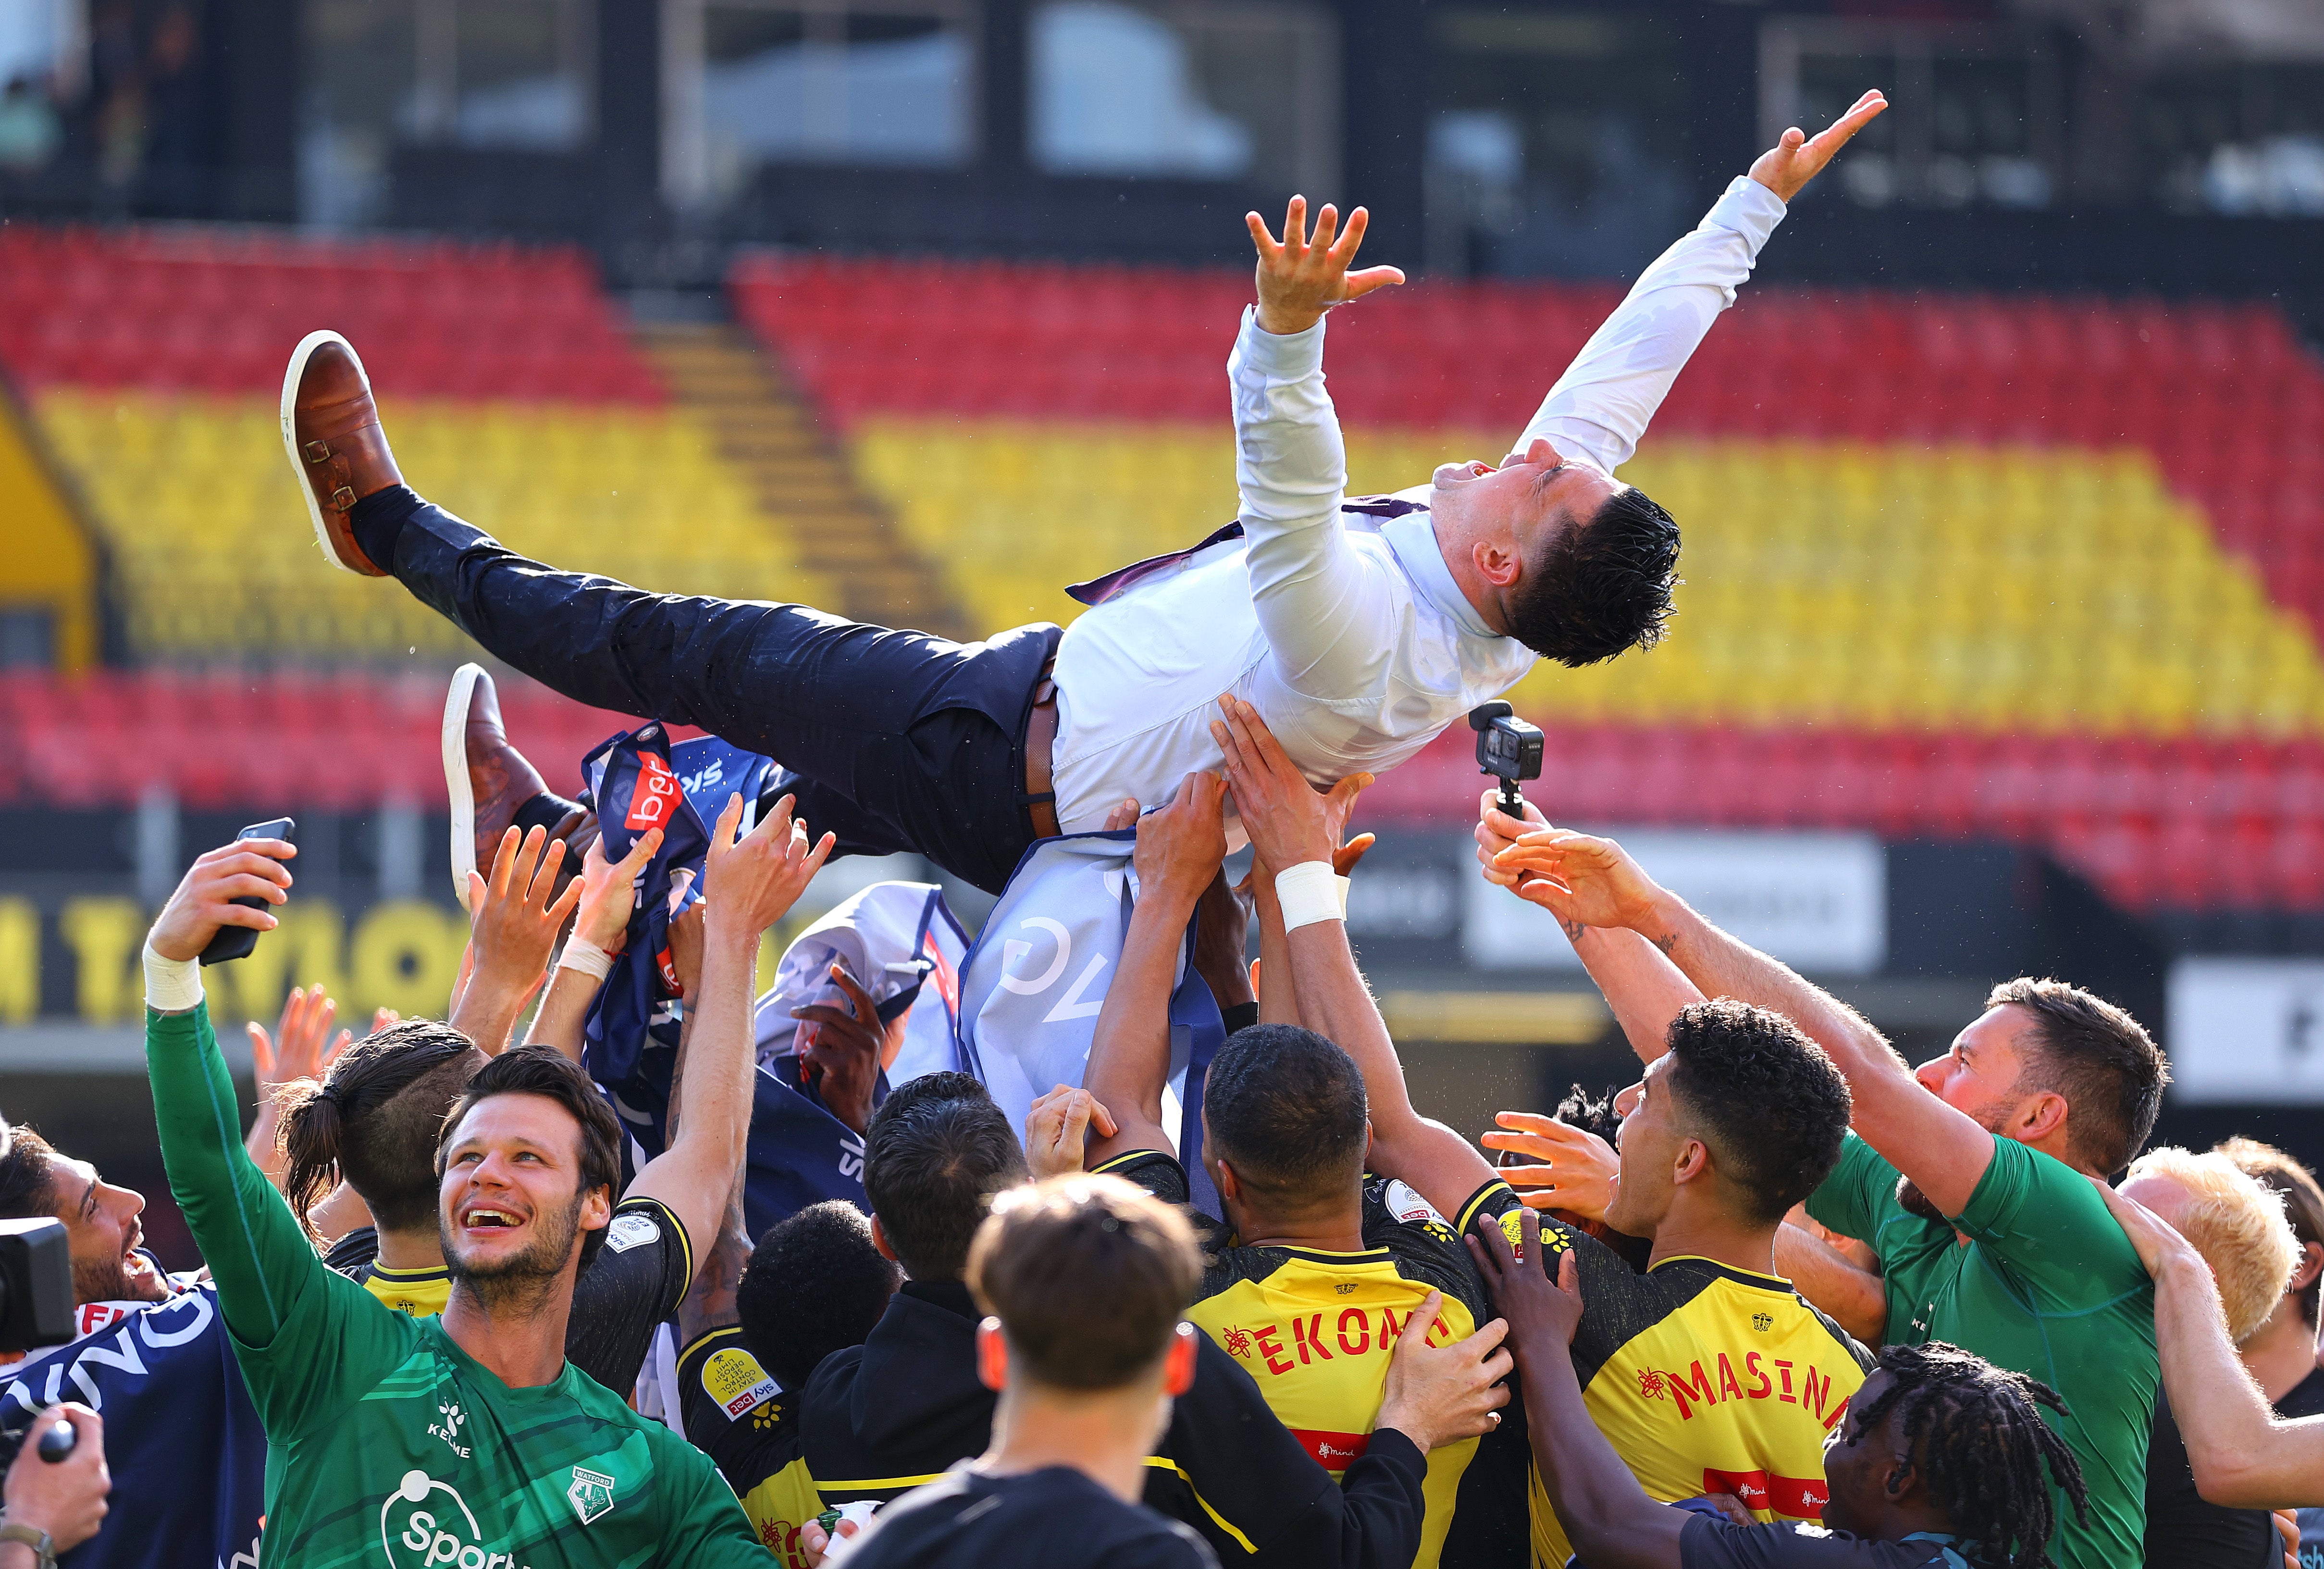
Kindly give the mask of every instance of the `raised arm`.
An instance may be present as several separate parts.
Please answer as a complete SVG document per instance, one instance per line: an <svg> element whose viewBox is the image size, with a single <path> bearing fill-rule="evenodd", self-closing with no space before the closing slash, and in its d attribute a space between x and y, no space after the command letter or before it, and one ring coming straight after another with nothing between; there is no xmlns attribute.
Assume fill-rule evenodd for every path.
<svg viewBox="0 0 2324 1569"><path fill-rule="evenodd" d="M1085 1156L1092 1167L1139 1149L1176 1152L1162 1123L1162 1095L1169 1075L1170 1039L1168 1008L1185 928L1204 889L1217 873L1225 854L1222 817L1223 786L1217 775L1198 771L1185 776L1169 806L1139 818L1133 861L1139 893L1120 961L1099 1015L1083 1085L1110 1114L1115 1130L1110 1137L1098 1131Z"/></svg>
<svg viewBox="0 0 2324 1569"><path fill-rule="evenodd" d="M760 935L788 911L834 848L833 835L810 844L805 826L792 818L790 798L785 797L749 836L735 841L742 804L739 794L731 798L713 830L705 874L702 974L696 1000L690 1005L681 1106L673 1105L676 1130L667 1149L638 1173L624 1195L658 1198L677 1217L691 1240L713 1236L744 1157L756 1069L752 988Z"/></svg>
<svg viewBox="0 0 2324 1569"><path fill-rule="evenodd" d="M2324 1506L2324 1417L2286 1421L2275 1417L2229 1340L2218 1288L2207 1261L2176 1230L2141 1204L2091 1179L2155 1281L2156 1339L2165 1394L2182 1436L2200 1497L2219 1507L2273 1509Z"/></svg>
<svg viewBox="0 0 2324 1569"><path fill-rule="evenodd" d="M1532 872L1526 893L1566 922L1637 934L1665 955L1705 997L1733 997L1788 1017L1831 1055L1849 1084L1855 1130L1948 1216L1964 1210L1994 1157L1994 1135L1923 1088L1882 1035L1856 1011L1777 961L1721 931L1655 881L1615 841L1552 828L1526 834L1494 859L1499 871Z"/></svg>
<svg viewBox="0 0 2324 1569"><path fill-rule="evenodd" d="M208 852L197 859L157 918L146 944L147 1051L161 1148L171 1186L217 1286L220 1308L239 1343L260 1352L271 1347L296 1301L328 1273L285 1201L243 1148L237 1096L210 1028L198 957L222 926L272 929L277 920L268 909L235 905L235 898L255 896L274 906L285 902L292 877L282 863L297 854L286 841L247 840Z"/></svg>
<svg viewBox="0 0 2324 1569"><path fill-rule="evenodd" d="M490 1055L497 1055L509 1046L516 1021L542 983L558 932L582 896L583 883L575 878L559 895L554 890L565 852L563 842L548 843L545 830L537 826L523 835L512 826L505 832L496 852L490 879L476 871L468 872L468 902L472 916L470 976L452 1005L448 1022Z"/></svg>
<svg viewBox="0 0 2324 1569"><path fill-rule="evenodd" d="M593 842L585 854L582 872L575 881L582 888L572 929L529 1031L526 1044L549 1046L576 1063L581 1060L585 1020L613 960L624 946L637 880L662 844L663 830L653 827L639 836L622 863L607 863L600 841Z"/></svg>
<svg viewBox="0 0 2324 1569"><path fill-rule="evenodd" d="M1420 1116L1411 1103L1393 1042L1353 958L1333 891L1329 914L1316 900L1332 879L1334 845L1324 798L1310 789L1250 704L1223 697L1213 731L1224 753L1229 785L1259 860L1274 872L1287 921L1290 964L1302 1023L1347 1050L1363 1075L1372 1129L1370 1167L1377 1173L1403 1179L1444 1215L1456 1218L1466 1202L1496 1177L1484 1157L1454 1130Z"/></svg>
<svg viewBox="0 0 2324 1569"><path fill-rule="evenodd" d="M1594 334L1547 395L1512 449L1523 453L1536 438L1547 437L1563 453L1580 453L1608 475L1628 459L1680 372L1720 312L1734 303L1736 288L1749 277L1758 253L1784 215L1786 203L1853 135L1886 106L1878 92L1868 92L1841 119L1812 140L1794 128L1755 162L1748 177L1737 177L1696 229L1675 243L1642 274L1624 301Z"/></svg>
<svg viewBox="0 0 2324 1569"><path fill-rule="evenodd" d="M1279 244L1256 212L1246 219L1259 253L1256 308L1247 311L1229 365L1237 447L1237 469L1250 592L1281 679L1304 696L1329 698L1362 689L1388 653L1388 584L1349 546L1339 517L1346 477L1343 443L1322 373L1324 310L1404 278L1393 267L1348 271L1369 220L1360 207L1339 233L1335 208L1322 208L1311 237L1304 198L1292 198Z"/></svg>
<svg viewBox="0 0 2324 1569"><path fill-rule="evenodd" d="M1609 1006L1640 1062L1652 1063L1667 1050L1669 1023L1682 1009L1703 1000L1702 994L1663 952L1637 934L1621 928L1591 927L1558 912L1550 903L1551 894L1534 879L1497 865L1495 857L1524 834L1551 827L1534 804L1526 801L1523 824L1499 809L1497 792L1488 790L1481 796L1480 821L1474 831L1483 877L1525 900L1549 909Z"/></svg>
<svg viewBox="0 0 2324 1569"><path fill-rule="evenodd" d="M1561 1251L1557 1285L1530 1261L1542 1257L1540 1220L1529 1208L1519 1214L1522 1261L1497 1226L1465 1238L1498 1312L1509 1327L1507 1343L1516 1361L1537 1475L1572 1542L1576 1559L1598 1569L1680 1569L1682 1537L1690 1516L1652 1500L1604 1435L1585 1402L1572 1357L1572 1343L1582 1317L1577 1256L1571 1249Z"/></svg>

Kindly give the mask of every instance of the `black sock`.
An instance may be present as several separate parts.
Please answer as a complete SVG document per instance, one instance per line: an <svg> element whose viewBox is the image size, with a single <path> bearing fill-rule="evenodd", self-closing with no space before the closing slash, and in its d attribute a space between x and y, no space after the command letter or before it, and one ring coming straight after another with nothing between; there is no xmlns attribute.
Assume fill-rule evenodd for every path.
<svg viewBox="0 0 2324 1569"><path fill-rule="evenodd" d="M528 833L536 826L551 832L567 814L579 809L576 804L544 790L529 799L517 809L513 818L514 826Z"/></svg>
<svg viewBox="0 0 2324 1569"><path fill-rule="evenodd" d="M372 563L392 574L396 542L404 523L425 502L408 486L398 483L358 500L348 513L349 525L359 549Z"/></svg>

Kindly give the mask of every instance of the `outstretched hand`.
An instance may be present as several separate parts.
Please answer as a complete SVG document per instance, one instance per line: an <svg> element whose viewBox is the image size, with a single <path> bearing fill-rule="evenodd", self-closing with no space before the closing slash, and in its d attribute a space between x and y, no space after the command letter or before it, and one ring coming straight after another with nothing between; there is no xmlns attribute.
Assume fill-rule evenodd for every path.
<svg viewBox="0 0 2324 1569"><path fill-rule="evenodd" d="M1514 888L1519 896L1549 909L1573 936L1586 927L1636 928L1651 922L1659 888L1616 841L1547 826L1526 833L1492 857L1487 871L1533 873Z"/></svg>
<svg viewBox="0 0 2324 1569"><path fill-rule="evenodd" d="M1501 1167L1497 1174L1519 1192L1529 1208L1560 1210L1594 1222L1602 1220L1619 1177L1619 1158L1613 1147L1593 1133L1536 1112L1500 1112L1495 1117L1502 1131L1484 1132L1480 1141L1488 1149L1528 1157L1535 1164Z"/></svg>
<svg viewBox="0 0 2324 1569"><path fill-rule="evenodd" d="M1885 97L1877 89L1866 92L1841 118L1812 139L1797 127L1785 130L1775 147L1759 156L1749 170L1749 176L1788 203L1855 134L1887 107Z"/></svg>
<svg viewBox="0 0 2324 1569"><path fill-rule="evenodd" d="M824 1003L791 1009L791 1018L812 1025L801 1054L826 1108L860 1137L868 1126L888 1035L875 1001L842 963L834 962L826 974L848 1001L845 1010Z"/></svg>
<svg viewBox="0 0 2324 1569"><path fill-rule="evenodd" d="M1583 1315L1575 1255L1560 1239L1556 1284L1551 1284L1544 1261L1542 1223L1534 1209L1517 1210L1521 1246L1513 1251L1501 1226L1479 1227L1463 1239L1483 1278L1495 1309L1509 1324L1510 1346L1518 1361L1551 1347L1570 1347Z"/></svg>
<svg viewBox="0 0 2324 1569"><path fill-rule="evenodd" d="M751 943L788 912L835 848L835 835L826 832L819 841L811 839L807 826L793 817L795 798L786 794L751 834L736 840L743 803L739 794L732 796L714 827L706 862L703 898L710 903L709 921L746 936Z"/></svg>
<svg viewBox="0 0 2324 1569"><path fill-rule="evenodd" d="M269 909L233 904L236 898L255 897L275 906L286 902L292 877L281 863L298 854L294 844L279 839L235 840L198 857L161 910L149 934L148 944L161 958L183 963L196 959L222 927L244 927L263 932L273 929L279 920Z"/></svg>
<svg viewBox="0 0 2324 1569"><path fill-rule="evenodd" d="M1368 210L1359 206L1349 214L1345 230L1338 230L1338 210L1328 203L1318 211L1312 236L1307 230L1305 198L1295 195L1288 203L1283 238L1278 243L1257 211L1247 213L1245 222L1258 249L1257 281L1259 326L1272 335L1294 334L1312 328L1330 307L1352 301L1381 287L1404 283L1406 274L1393 266L1377 266L1351 272L1349 269L1369 224Z"/></svg>
<svg viewBox="0 0 2324 1569"><path fill-rule="evenodd" d="M1375 777L1360 772L1338 781L1329 792L1319 795L1307 782L1252 705L1229 694L1218 699L1222 718L1210 721L1211 732L1221 748L1229 788L1257 859L1273 874L1313 860L1331 863L1339 875L1347 875L1374 841L1370 834L1343 844L1342 840L1358 797Z"/></svg>

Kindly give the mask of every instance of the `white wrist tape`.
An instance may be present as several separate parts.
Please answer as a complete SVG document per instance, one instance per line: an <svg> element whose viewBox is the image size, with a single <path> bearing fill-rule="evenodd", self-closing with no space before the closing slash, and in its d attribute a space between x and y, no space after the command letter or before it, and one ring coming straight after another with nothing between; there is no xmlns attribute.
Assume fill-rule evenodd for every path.
<svg viewBox="0 0 2324 1569"><path fill-rule="evenodd" d="M597 946L576 937L567 941L562 952L557 967L561 970L575 970L599 981L608 975L613 963L614 955Z"/></svg>
<svg viewBox="0 0 2324 1569"><path fill-rule="evenodd" d="M1344 918L1341 882L1329 861L1302 863L1277 874L1275 887L1286 933L1306 925Z"/></svg>
<svg viewBox="0 0 2324 1569"><path fill-rule="evenodd" d="M148 944L143 953L147 1004L158 1012L173 1013L189 1011L202 1004L205 997L198 959L184 961L171 960L157 954Z"/></svg>

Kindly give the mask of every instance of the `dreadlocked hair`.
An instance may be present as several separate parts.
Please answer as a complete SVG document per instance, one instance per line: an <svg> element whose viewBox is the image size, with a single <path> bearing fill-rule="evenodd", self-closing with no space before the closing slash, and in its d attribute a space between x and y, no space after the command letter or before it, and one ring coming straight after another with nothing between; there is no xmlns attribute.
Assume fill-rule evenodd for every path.
<svg viewBox="0 0 2324 1569"><path fill-rule="evenodd" d="M1890 1344L1880 1352L1879 1367L1893 1375L1890 1387L1856 1416L1860 1433L1876 1429L1893 1409L1899 1414L1902 1440L1921 1471L1932 1500L1947 1514L1956 1533L1973 1546L1965 1557L2004 1569L2052 1569L2047 1546L2057 1522L2049 1487L2043 1478L2042 1462L2080 1519L2087 1521L2087 1491L2075 1454L2040 1414L2043 1407L2064 1415L2066 1407L2056 1391L2024 1374L2001 1369L1959 1347L1934 1342L1917 1346Z"/></svg>

